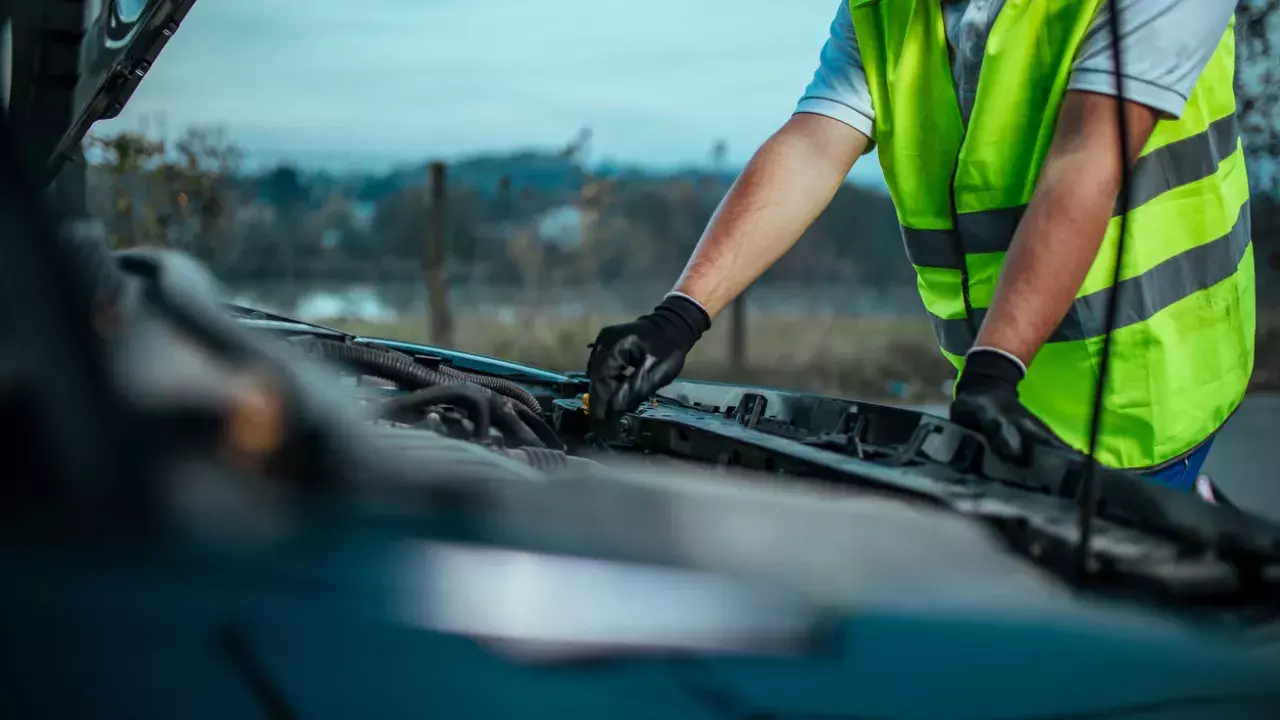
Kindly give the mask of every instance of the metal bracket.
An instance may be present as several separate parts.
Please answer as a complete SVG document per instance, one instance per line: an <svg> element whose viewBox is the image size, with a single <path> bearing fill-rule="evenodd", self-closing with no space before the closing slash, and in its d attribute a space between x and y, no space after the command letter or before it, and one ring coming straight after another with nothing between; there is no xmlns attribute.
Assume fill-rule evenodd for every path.
<svg viewBox="0 0 1280 720"><path fill-rule="evenodd" d="M735 421L749 429L755 429L763 415L767 405L766 397L757 393L748 392L743 394L735 413Z"/></svg>

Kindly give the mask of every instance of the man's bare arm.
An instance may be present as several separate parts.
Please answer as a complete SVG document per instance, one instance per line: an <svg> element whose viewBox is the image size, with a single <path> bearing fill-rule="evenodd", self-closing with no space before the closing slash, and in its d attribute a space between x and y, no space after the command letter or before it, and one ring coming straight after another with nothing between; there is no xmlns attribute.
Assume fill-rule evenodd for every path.
<svg viewBox="0 0 1280 720"><path fill-rule="evenodd" d="M674 289L697 300L713 318L793 246L829 203L869 141L865 135L844 123L824 116L803 113L795 115L760 147L718 207Z"/></svg>
<svg viewBox="0 0 1280 720"><path fill-rule="evenodd" d="M988 314L975 344L1008 351L1029 365L1068 311L1099 250L1122 184L1116 97L1072 90L1064 99L1051 148L1042 167L1031 202L1012 240ZM1159 119L1156 110L1128 101L1125 105L1131 166Z"/></svg>

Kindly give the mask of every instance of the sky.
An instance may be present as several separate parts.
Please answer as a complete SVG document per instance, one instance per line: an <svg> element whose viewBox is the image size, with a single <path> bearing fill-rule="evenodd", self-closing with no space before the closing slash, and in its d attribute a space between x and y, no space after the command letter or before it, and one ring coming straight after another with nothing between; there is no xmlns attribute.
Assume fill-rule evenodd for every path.
<svg viewBox="0 0 1280 720"><path fill-rule="evenodd" d="M96 125L97 134L140 129L173 135L188 125L223 125L257 162L290 161L335 169L374 169L436 157L447 159L482 152L565 145L583 126L593 130L590 160L635 163L657 168L706 163L716 140L727 142L729 164L739 166L789 116L813 73L840 0L213 0L199 0L119 118ZM863 158L851 177L882 183L875 158Z"/></svg>

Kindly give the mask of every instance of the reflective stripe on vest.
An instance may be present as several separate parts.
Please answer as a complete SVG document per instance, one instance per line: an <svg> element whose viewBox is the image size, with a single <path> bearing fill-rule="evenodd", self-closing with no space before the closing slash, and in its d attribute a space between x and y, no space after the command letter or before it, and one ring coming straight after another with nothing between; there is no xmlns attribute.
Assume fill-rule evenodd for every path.
<svg viewBox="0 0 1280 720"><path fill-rule="evenodd" d="M1246 202L1230 232L1208 243L1182 253L1138 276L1122 280L1116 328L1120 328L1147 320L1163 309L1199 291L1214 286L1236 273L1250 245L1250 223L1249 206ZM1049 342L1063 342L1102 337L1106 331L1106 317L1112 289L1106 288L1075 299L1064 320L1050 337ZM965 319L944 319L930 313L930 319L944 351L961 356L971 347L974 340ZM980 327L986 315L986 309L974 309L974 325Z"/></svg>
<svg viewBox="0 0 1280 720"><path fill-rule="evenodd" d="M1023 402L1071 446L1085 450L1097 369L1110 298L1117 295L1119 315L1113 336L1113 368L1104 397L1100 460L1112 466L1139 468L1159 465L1193 448L1220 426L1239 403L1251 373L1255 314L1247 179L1234 108L1234 20L1205 68L1180 117L1160 119L1134 165L1120 284L1113 287L1120 210L1113 217L1100 251L1066 317L1037 356L1020 388ZM967 128L959 116L942 13L937 0L849 0L874 108L880 161L903 228L903 243L918 275L920 292L944 353L959 370L990 305L1003 260L1028 203L1054 131L1075 57L1102 0L1006 0L988 36L978 90Z"/></svg>
<svg viewBox="0 0 1280 720"><path fill-rule="evenodd" d="M1211 176L1222 162L1241 145L1237 118L1234 113L1216 121L1205 131L1157 149L1137 160L1131 176L1131 205L1135 209L1167 191ZM963 235L963 246L968 253L1004 252L1008 249L1026 206L959 214L959 235ZM959 239L955 230L919 230L903 227L904 243L908 257L914 266L959 269L961 263L952 250ZM1121 212L1117 206L1116 217Z"/></svg>

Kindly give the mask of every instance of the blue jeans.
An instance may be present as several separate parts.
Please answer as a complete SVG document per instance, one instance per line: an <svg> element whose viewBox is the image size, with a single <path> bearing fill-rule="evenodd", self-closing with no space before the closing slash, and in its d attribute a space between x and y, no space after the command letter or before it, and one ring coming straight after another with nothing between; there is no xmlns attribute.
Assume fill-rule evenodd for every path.
<svg viewBox="0 0 1280 720"><path fill-rule="evenodd" d="M1186 457L1159 470L1142 475L1143 477L1174 489L1188 491L1192 490L1196 479L1200 472L1208 455L1213 443L1212 437L1194 452Z"/></svg>

